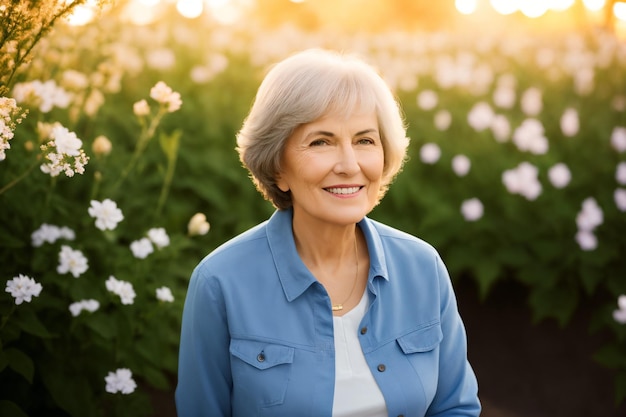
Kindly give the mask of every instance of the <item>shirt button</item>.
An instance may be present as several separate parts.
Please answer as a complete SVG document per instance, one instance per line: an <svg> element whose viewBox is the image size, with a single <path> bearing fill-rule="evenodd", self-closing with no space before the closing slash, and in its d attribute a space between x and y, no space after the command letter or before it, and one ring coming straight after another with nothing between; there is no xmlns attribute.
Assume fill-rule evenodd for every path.
<svg viewBox="0 0 626 417"><path fill-rule="evenodd" d="M263 352L261 353L259 353L257 357L257 361L260 362L264 362L265 360L265 356Z"/></svg>
<svg viewBox="0 0 626 417"><path fill-rule="evenodd" d="M365 335L367 333L368 329L367 327L362 327L360 330L360 334L363 335Z"/></svg>
<svg viewBox="0 0 626 417"><path fill-rule="evenodd" d="M378 371L380 372L384 372L386 370L386 366L383 364L379 364L377 368Z"/></svg>

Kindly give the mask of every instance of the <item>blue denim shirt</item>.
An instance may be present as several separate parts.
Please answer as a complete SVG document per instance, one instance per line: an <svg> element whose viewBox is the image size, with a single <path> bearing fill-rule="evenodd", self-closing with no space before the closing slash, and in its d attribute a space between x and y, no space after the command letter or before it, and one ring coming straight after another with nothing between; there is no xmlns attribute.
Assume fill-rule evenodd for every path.
<svg viewBox="0 0 626 417"><path fill-rule="evenodd" d="M269 220L247 231L218 248L199 263L191 278L183 314L176 395L178 417L257 416L328 417L332 415L335 374L333 318L329 296L323 287L308 270L298 255L292 232L292 211L275 211ZM370 267L367 286L370 306L360 325L359 338L365 358L385 400L389 416L419 417L426 416L478 416L480 412L476 378L466 356L466 337L447 270L437 252L422 240L364 217L359 225L366 239L370 257Z"/></svg>

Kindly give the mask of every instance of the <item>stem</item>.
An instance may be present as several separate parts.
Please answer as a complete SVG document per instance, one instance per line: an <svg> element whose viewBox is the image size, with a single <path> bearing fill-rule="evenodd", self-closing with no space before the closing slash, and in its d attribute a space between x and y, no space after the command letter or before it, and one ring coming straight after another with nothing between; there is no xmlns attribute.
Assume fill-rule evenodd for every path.
<svg viewBox="0 0 626 417"><path fill-rule="evenodd" d="M162 109L151 121L147 129L142 132L134 152L129 162L120 175L117 181L113 187L114 191L124 182L128 175L132 170L142 154L151 138L152 138L161 119L165 113Z"/></svg>
<svg viewBox="0 0 626 417"><path fill-rule="evenodd" d="M155 214L155 218L159 218L168 195L174 175L177 159L179 144L181 133L180 131L176 131L167 139L172 141L172 148L168 150L167 154L168 164L164 181L159 198Z"/></svg>
<svg viewBox="0 0 626 417"><path fill-rule="evenodd" d="M32 170L40 163L37 161L27 169L27 170L17 177L0 189L0 195L7 191L13 187L27 176L32 172Z"/></svg>

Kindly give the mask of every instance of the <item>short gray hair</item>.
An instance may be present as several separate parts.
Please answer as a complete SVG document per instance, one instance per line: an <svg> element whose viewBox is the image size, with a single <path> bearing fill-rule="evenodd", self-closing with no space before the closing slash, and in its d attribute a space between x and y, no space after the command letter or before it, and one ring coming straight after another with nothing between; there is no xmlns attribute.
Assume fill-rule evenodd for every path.
<svg viewBox="0 0 626 417"><path fill-rule="evenodd" d="M237 135L237 149L242 163L248 170L258 190L278 209L286 209L292 206L291 193L280 190L276 182L281 169L281 159L286 141L297 127L314 121L331 112L349 116L356 111L376 111L384 154L383 176L378 201L383 197L392 181L401 169L405 160L409 142L400 105L391 90L373 66L355 55L319 49L310 49L292 55L272 67L262 82L250 111Z"/></svg>

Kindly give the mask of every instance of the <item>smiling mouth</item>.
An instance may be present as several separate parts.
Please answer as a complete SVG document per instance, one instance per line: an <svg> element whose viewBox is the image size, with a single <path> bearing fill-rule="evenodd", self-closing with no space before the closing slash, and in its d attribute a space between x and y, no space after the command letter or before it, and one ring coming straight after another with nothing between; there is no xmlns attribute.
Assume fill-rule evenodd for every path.
<svg viewBox="0 0 626 417"><path fill-rule="evenodd" d="M354 187L335 187L325 188L325 190L333 194L344 195L354 194L358 192L362 187L356 186Z"/></svg>

